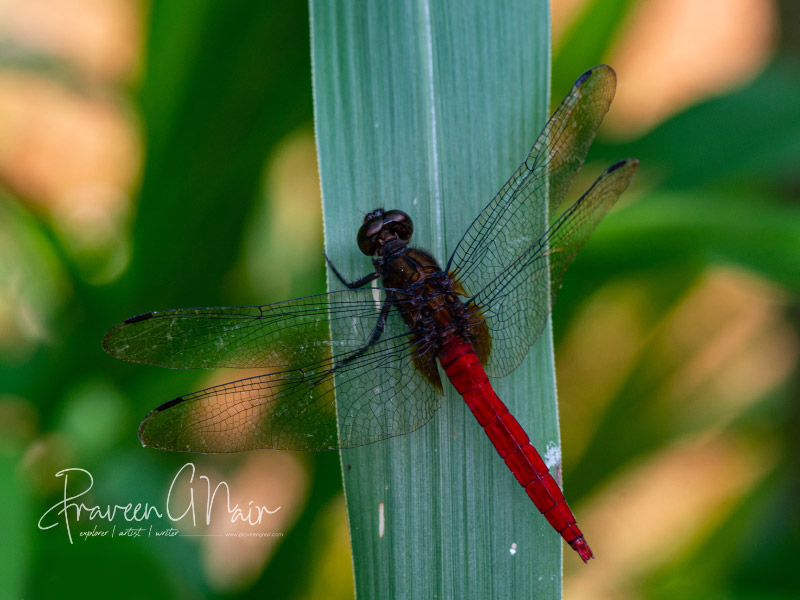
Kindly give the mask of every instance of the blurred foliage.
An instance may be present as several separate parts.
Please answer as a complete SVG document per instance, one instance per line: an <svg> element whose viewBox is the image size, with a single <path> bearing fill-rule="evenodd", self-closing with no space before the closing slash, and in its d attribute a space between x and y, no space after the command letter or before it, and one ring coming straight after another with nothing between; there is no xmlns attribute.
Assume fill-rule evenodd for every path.
<svg viewBox="0 0 800 600"><path fill-rule="evenodd" d="M255 580L216 590L208 581L200 546L184 537L172 544L80 542L70 546L64 535L35 528L39 516L58 499L60 482L52 476L61 468L81 466L95 475L94 503L112 504L121 498L156 503L185 457L140 449L135 432L142 415L161 401L198 387L205 375L143 368L117 362L104 355L99 344L106 329L120 319L152 309L198 305L264 303L324 289L322 262L272 288L263 282L282 270L263 258L276 247L260 238L253 222L272 232L278 215L264 167L290 135L309 130L312 118L307 7L297 2L248 3L189 0L149 3L146 12L145 68L136 90L114 89L135 106L142 124L146 155L130 223L121 225L115 241L129 249L130 261L121 276L105 284L78 260L54 221L8 184L0 195L0 476L1 586L9 598L106 597L111 589L118 598L286 598L348 596L349 566L331 508L342 488L336 454L300 456L311 481L306 505ZM715 510L685 543L656 558L634 555L625 592L639 598L790 598L800 589L792 558L800 540L798 513L800 419L796 344L800 331L800 221L798 161L800 157L800 38L796 2L781 1L780 43L771 63L755 80L683 110L640 137L621 143L598 139L586 171L625 156L637 156L643 164L628 203L610 216L570 269L554 317L558 356L570 350L570 336L596 305L633 307L640 332L607 396L593 402L593 381L560 381L561 387L579 386L574 398L565 390L562 408L565 489L580 519L619 480L691 436L725 436L760 461L762 475ZM792 361L773 384L760 386L740 410L716 413L713 387L675 393L675 381L693 357L692 348L670 352L667 344L687 303L694 302L716 268L749 273L768 284L781 312L777 333L795 341L794 352L783 353ZM637 2L588 2L555 52L552 95L559 99L578 73L604 60ZM73 87L74 70L47 56L9 52L3 43L2 69L29 69ZM685 504L695 491L676 482L662 499L669 504ZM235 456L196 459L223 472L232 472L243 459ZM588 352L616 356L601 337ZM687 333L703 337L705 322L689 322ZM278 267L292 268L284 246ZM608 572L600 559L588 568Z"/></svg>
<svg viewBox="0 0 800 600"><path fill-rule="evenodd" d="M154 452L145 457L135 434L138 421L148 410L166 398L200 385L200 373L170 373L132 368L104 356L100 344L104 331L122 318L159 307L256 301L248 297L250 286L238 264L251 215L260 215L265 189L264 161L288 134L311 123L310 61L307 6L294 2L253 3L194 0L149 5L145 53L146 72L131 99L139 108L147 151L128 242L132 257L124 275L107 286L87 283L45 214L29 213L26 204L5 193L2 200L3 292L31 313L30 324L15 328L21 341L3 339L3 404L7 419L33 420L20 440L13 429L3 432L3 450L26 467L3 478L3 515L17 524L6 535L3 565L14 572L2 585L9 597L107 597L111 589L118 598L186 598L215 596L200 565L199 547L193 543L68 543L65 534L36 530L37 517L58 500L58 469L79 465L95 477L94 501L101 505L124 499L160 504L167 484L188 457ZM299 597L320 584L307 576L325 548L328 528L319 529L341 487L336 454L302 457L314 480L307 505L256 581L241 592L242 597ZM221 456L214 464L230 471L241 459ZM325 287L320 257L311 287ZM257 298L261 303L283 298Z"/></svg>
<svg viewBox="0 0 800 600"><path fill-rule="evenodd" d="M730 439L754 449L752 455L763 458L766 475L733 500L710 512L708 525L666 563L645 574L633 567L623 589L637 598L788 598L797 595L800 583L791 566L792 549L800 543L798 512L798 431L797 296L800 291L800 177L796 168L800 157L800 61L796 17L780 19L780 46L771 63L752 82L684 109L635 139L617 144L601 137L590 154L600 165L623 156L638 156L642 165L633 193L640 196L610 216L572 266L554 315L557 347L561 348L571 324L604 289L631 285L645 299L638 299L643 336L592 427L581 430L582 440L574 439L571 417L582 410L570 404L582 398L561 398L565 452L565 489L578 505L577 514L616 479L686 439L701 435ZM668 358L663 351L670 319L706 281L711 268L745 270L777 285L784 316L781 322L794 347L790 350L791 369L743 411L698 421L691 417L717 402L714 392L675 398L672 391L681 373L694 358L690 351ZM567 34L563 52L555 56L554 90L560 85L558 65L584 61L575 70L602 61L612 43L589 36L585 44L575 32L591 31L598 21L609 32L620 32L606 20L595 21L599 11L616 12L618 25L635 2L590 2ZM693 490L675 482L663 505L687 503ZM797 7L786 1L779 7L786 17ZM580 455L570 460L569 447L581 447ZM702 332L706 322L688 323ZM724 311L724 297L718 297L718 311Z"/></svg>

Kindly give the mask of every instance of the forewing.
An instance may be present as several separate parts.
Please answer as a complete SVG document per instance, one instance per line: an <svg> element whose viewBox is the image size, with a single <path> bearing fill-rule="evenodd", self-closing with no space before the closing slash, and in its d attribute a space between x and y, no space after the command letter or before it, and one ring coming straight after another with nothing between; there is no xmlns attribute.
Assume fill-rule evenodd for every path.
<svg viewBox="0 0 800 600"><path fill-rule="evenodd" d="M103 342L104 349L114 357L131 362L181 369L226 367L241 368L269 367L277 371L321 359L330 349L331 325L338 331L337 346L343 351L364 346L377 322L381 305L375 298L371 289L345 290L261 306L199 308L158 311L131 318L118 324L106 333Z"/></svg>
<svg viewBox="0 0 800 600"><path fill-rule="evenodd" d="M614 97L617 76L609 66L599 66L586 72L579 78L540 134L525 160L492 200L481 212L465 233L450 258L447 269L462 282L468 294L477 294L529 250L530 246L542 237L547 228L547 216L556 214L576 174L582 165L597 130Z"/></svg>
<svg viewBox="0 0 800 600"><path fill-rule="evenodd" d="M580 199L555 220L545 233L500 274L482 288L471 300L488 323L491 334L492 351L486 366L487 372L493 376L503 376L518 366L533 343L541 334L567 268L600 221L629 184L638 167L638 160L629 159L610 166ZM550 294L551 302L545 301Z"/></svg>

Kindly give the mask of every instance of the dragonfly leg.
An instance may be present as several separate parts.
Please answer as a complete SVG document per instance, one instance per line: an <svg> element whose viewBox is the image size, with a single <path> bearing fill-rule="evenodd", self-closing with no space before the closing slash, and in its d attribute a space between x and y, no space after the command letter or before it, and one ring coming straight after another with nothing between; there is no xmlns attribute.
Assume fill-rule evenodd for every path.
<svg viewBox="0 0 800 600"><path fill-rule="evenodd" d="M370 347L377 343L383 333L389 313L394 303L392 299L387 297L383 303L379 317L375 327L372 332L369 339L366 344L343 359L337 362L334 368L344 365L353 360L361 356L368 351Z"/></svg>
<svg viewBox="0 0 800 600"><path fill-rule="evenodd" d="M349 289L353 289L361 287L371 282L379 277L379 273L377 271L369 274L357 280L350 282L345 280L326 253L323 252L325 259L327 262L333 273L339 281Z"/></svg>

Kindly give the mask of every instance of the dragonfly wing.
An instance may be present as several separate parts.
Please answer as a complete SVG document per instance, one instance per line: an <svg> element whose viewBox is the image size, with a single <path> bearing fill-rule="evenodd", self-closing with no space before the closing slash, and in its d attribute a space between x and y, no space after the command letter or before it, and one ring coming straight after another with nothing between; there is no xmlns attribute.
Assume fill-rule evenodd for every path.
<svg viewBox="0 0 800 600"><path fill-rule="evenodd" d="M204 308L155 312L129 319L111 329L104 339L104 347L112 355L125 360L173 368L201 368L222 367L265 368L265 374L189 394L166 403L150 413L140 427L140 438L144 444L164 449L203 452L229 452L262 448L313 450L357 446L412 431L427 422L439 406L439 396L430 375L413 367L426 364L433 353L412 341L412 335L394 308L388 315L380 338L373 340L383 304L376 300L376 288L340 291L259 307ZM338 400L342 426L337 432L336 405Z"/></svg>
<svg viewBox="0 0 800 600"><path fill-rule="evenodd" d="M541 334L567 268L600 221L628 186L638 167L638 160L628 159L610 166L580 199L561 215L529 249L512 263L497 277L483 286L471 300L487 321L492 335L492 350L486 369L491 376L503 376L518 366L533 343ZM549 297L553 300L549 302L541 300Z"/></svg>
<svg viewBox="0 0 800 600"><path fill-rule="evenodd" d="M337 348L342 352L362 347L368 340L379 318L381 303L376 301L372 289L338 291L262 306L201 308L158 311L131 318L118 324L106 333L103 342L104 349L114 357L131 362L181 369L226 367L241 368L269 367L279 371L319 359L330 352L332 326L337 330Z"/></svg>
<svg viewBox="0 0 800 600"><path fill-rule="evenodd" d="M505 267L527 251L530 245L541 237L548 225L544 215L556 215L575 176L581 167L598 128L614 97L616 85L616 74L609 66L599 66L586 72L579 78L539 135L525 160L473 222L464 234L450 257L446 270L453 273L472 294L505 271Z"/></svg>
<svg viewBox="0 0 800 600"><path fill-rule="evenodd" d="M607 178L617 182L626 176L625 185L632 174L627 167L618 173L609 169L581 199L564 213L564 219L556 218L572 181L582 165L597 130L614 97L617 76L609 66L599 66L583 74L555 112L537 139L525 161L478 216L459 242L448 263L448 270L463 286L473 305L488 322L491 335L491 353L486 365L487 372L497 377L506 374L517 366L544 329L551 306L550 291L559 289L567 265L621 191L615 195L599 182Z"/></svg>
<svg viewBox="0 0 800 600"><path fill-rule="evenodd" d="M217 453L259 449L318 450L355 447L413 431L427 422L439 407L440 395L412 365L412 360L426 349L409 345L408 331L400 335L388 335L349 362L346 353L308 364L303 368L267 374L213 387L172 400L152 411L141 424L138 435L143 444L166 450ZM340 425L337 429L336 400L340 403ZM347 393L334 394L334 389L347 389Z"/></svg>

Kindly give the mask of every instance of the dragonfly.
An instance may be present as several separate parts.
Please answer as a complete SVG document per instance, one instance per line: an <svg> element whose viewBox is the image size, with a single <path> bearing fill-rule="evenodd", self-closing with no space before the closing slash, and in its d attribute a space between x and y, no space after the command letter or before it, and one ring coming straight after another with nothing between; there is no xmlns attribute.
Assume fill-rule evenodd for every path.
<svg viewBox="0 0 800 600"><path fill-rule="evenodd" d="M524 161L470 225L442 269L431 254L409 245L413 230L412 218L402 210L377 208L365 216L356 237L359 250L372 259L374 270L356 281L347 281L326 254L325 258L341 290L262 306L199 308L156 311L129 318L107 331L102 344L109 355L131 362L178 369L227 367L264 369L265 373L178 397L151 410L137 432L143 445L165 450L210 453L271 449L316 451L357 447L414 431L426 424L440 407L443 373L463 398L499 454L540 512L584 562L594 557L561 490L523 428L492 389L489 377L504 377L516 368L543 332L566 269L593 230L628 185L639 165L636 159L625 159L608 167L576 202L565 208L561 206L616 92L616 73L603 64L582 74L545 126Z"/></svg>

